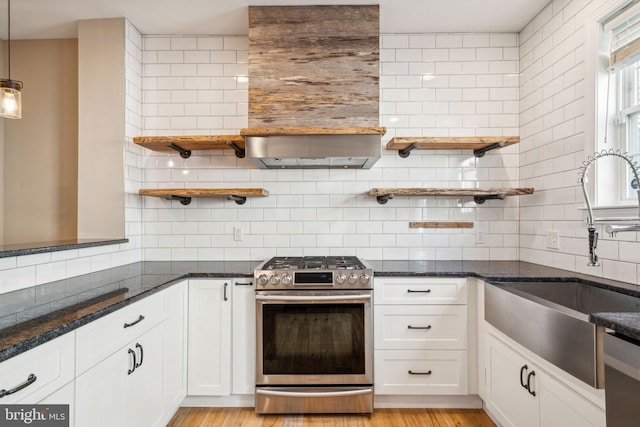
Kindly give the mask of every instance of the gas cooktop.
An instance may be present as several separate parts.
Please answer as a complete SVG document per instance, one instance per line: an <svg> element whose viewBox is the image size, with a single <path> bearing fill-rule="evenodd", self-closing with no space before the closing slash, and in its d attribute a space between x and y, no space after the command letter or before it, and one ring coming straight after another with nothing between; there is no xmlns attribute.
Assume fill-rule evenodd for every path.
<svg viewBox="0 0 640 427"><path fill-rule="evenodd" d="M307 256L305 257L274 257L259 265L254 272L257 289L274 288L284 288L317 287L324 288L328 287L353 288L371 288L372 269L365 262L354 256Z"/></svg>

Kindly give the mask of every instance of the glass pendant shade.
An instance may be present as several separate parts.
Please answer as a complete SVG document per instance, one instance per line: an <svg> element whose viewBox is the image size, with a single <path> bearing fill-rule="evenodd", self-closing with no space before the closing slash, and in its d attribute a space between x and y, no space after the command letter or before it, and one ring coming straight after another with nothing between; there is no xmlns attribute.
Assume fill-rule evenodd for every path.
<svg viewBox="0 0 640 427"><path fill-rule="evenodd" d="M22 83L18 81L3 79L0 82L0 117L16 119L22 118L22 108L21 95Z"/></svg>

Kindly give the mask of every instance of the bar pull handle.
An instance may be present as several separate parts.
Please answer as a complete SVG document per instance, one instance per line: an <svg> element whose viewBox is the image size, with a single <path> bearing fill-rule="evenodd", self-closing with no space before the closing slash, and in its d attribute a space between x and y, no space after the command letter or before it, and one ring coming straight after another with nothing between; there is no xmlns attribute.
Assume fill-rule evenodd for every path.
<svg viewBox="0 0 640 427"><path fill-rule="evenodd" d="M410 370L407 372L411 375L431 375L433 371L429 370L425 372L415 372L411 370Z"/></svg>
<svg viewBox="0 0 640 427"><path fill-rule="evenodd" d="M124 323L123 327L126 328L134 326L139 323L146 318L142 315L140 315L138 319L130 323Z"/></svg>
<svg viewBox="0 0 640 427"><path fill-rule="evenodd" d="M128 350L128 355L129 353L132 357L132 368L128 369L128 375L131 375L135 370L137 366L136 360L136 356L134 351L130 348Z"/></svg>
<svg viewBox="0 0 640 427"><path fill-rule="evenodd" d="M31 373L25 381L17 386L13 388L8 390L4 389L0 390L0 398L3 398L5 396L13 394L27 387L32 384L37 380L37 376L35 374Z"/></svg>
<svg viewBox="0 0 640 427"><path fill-rule="evenodd" d="M408 329L415 330L428 330L432 328L432 326L431 325L423 326L416 326L408 325Z"/></svg>
<svg viewBox="0 0 640 427"><path fill-rule="evenodd" d="M228 283L225 282L224 285L223 295L223 299L224 301L228 301L227 293Z"/></svg>
<svg viewBox="0 0 640 427"><path fill-rule="evenodd" d="M321 398L326 397L341 397L363 395L371 394L374 389L369 388L365 389L351 390L344 391L322 392L296 392L256 389L255 393L270 396L275 396L291 398L296 397L317 397Z"/></svg>
<svg viewBox="0 0 640 427"><path fill-rule="evenodd" d="M140 357L139 362L135 364L135 368L136 368L140 367L143 363L143 346L138 343L134 346L140 350Z"/></svg>
<svg viewBox="0 0 640 427"><path fill-rule="evenodd" d="M527 383L526 385L524 381L523 374L528 370L528 366L526 364L522 366L520 372L520 383L523 388L527 389Z"/></svg>
<svg viewBox="0 0 640 427"><path fill-rule="evenodd" d="M251 286L254 284L251 282L245 283L239 282L235 282L234 285L237 286Z"/></svg>
<svg viewBox="0 0 640 427"><path fill-rule="evenodd" d="M527 379L527 387L526 387L528 391L532 396L536 396L536 394L535 390L532 390L531 387L531 378L534 377L535 377L535 371L532 371L528 374Z"/></svg>
<svg viewBox="0 0 640 427"><path fill-rule="evenodd" d="M408 289L407 292L410 293L431 293L431 289L421 290L416 290Z"/></svg>

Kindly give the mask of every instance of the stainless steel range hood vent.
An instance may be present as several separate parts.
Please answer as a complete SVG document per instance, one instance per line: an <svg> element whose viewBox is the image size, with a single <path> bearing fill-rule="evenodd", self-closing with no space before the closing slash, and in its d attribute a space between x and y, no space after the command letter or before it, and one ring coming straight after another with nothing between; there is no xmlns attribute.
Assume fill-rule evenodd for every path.
<svg viewBox="0 0 640 427"><path fill-rule="evenodd" d="M381 136L374 134L358 134L356 135L280 135L258 136L245 136L246 152L246 157L261 169L339 168L368 169L381 157Z"/></svg>

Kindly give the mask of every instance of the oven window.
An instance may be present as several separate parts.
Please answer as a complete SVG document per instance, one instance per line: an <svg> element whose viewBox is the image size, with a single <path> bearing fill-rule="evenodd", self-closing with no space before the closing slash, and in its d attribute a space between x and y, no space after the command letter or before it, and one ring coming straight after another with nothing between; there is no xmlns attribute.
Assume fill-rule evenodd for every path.
<svg viewBox="0 0 640 427"><path fill-rule="evenodd" d="M365 366L364 304L318 304L308 305L282 304L265 304L263 308L263 371L264 375L311 374L365 374Z"/></svg>

